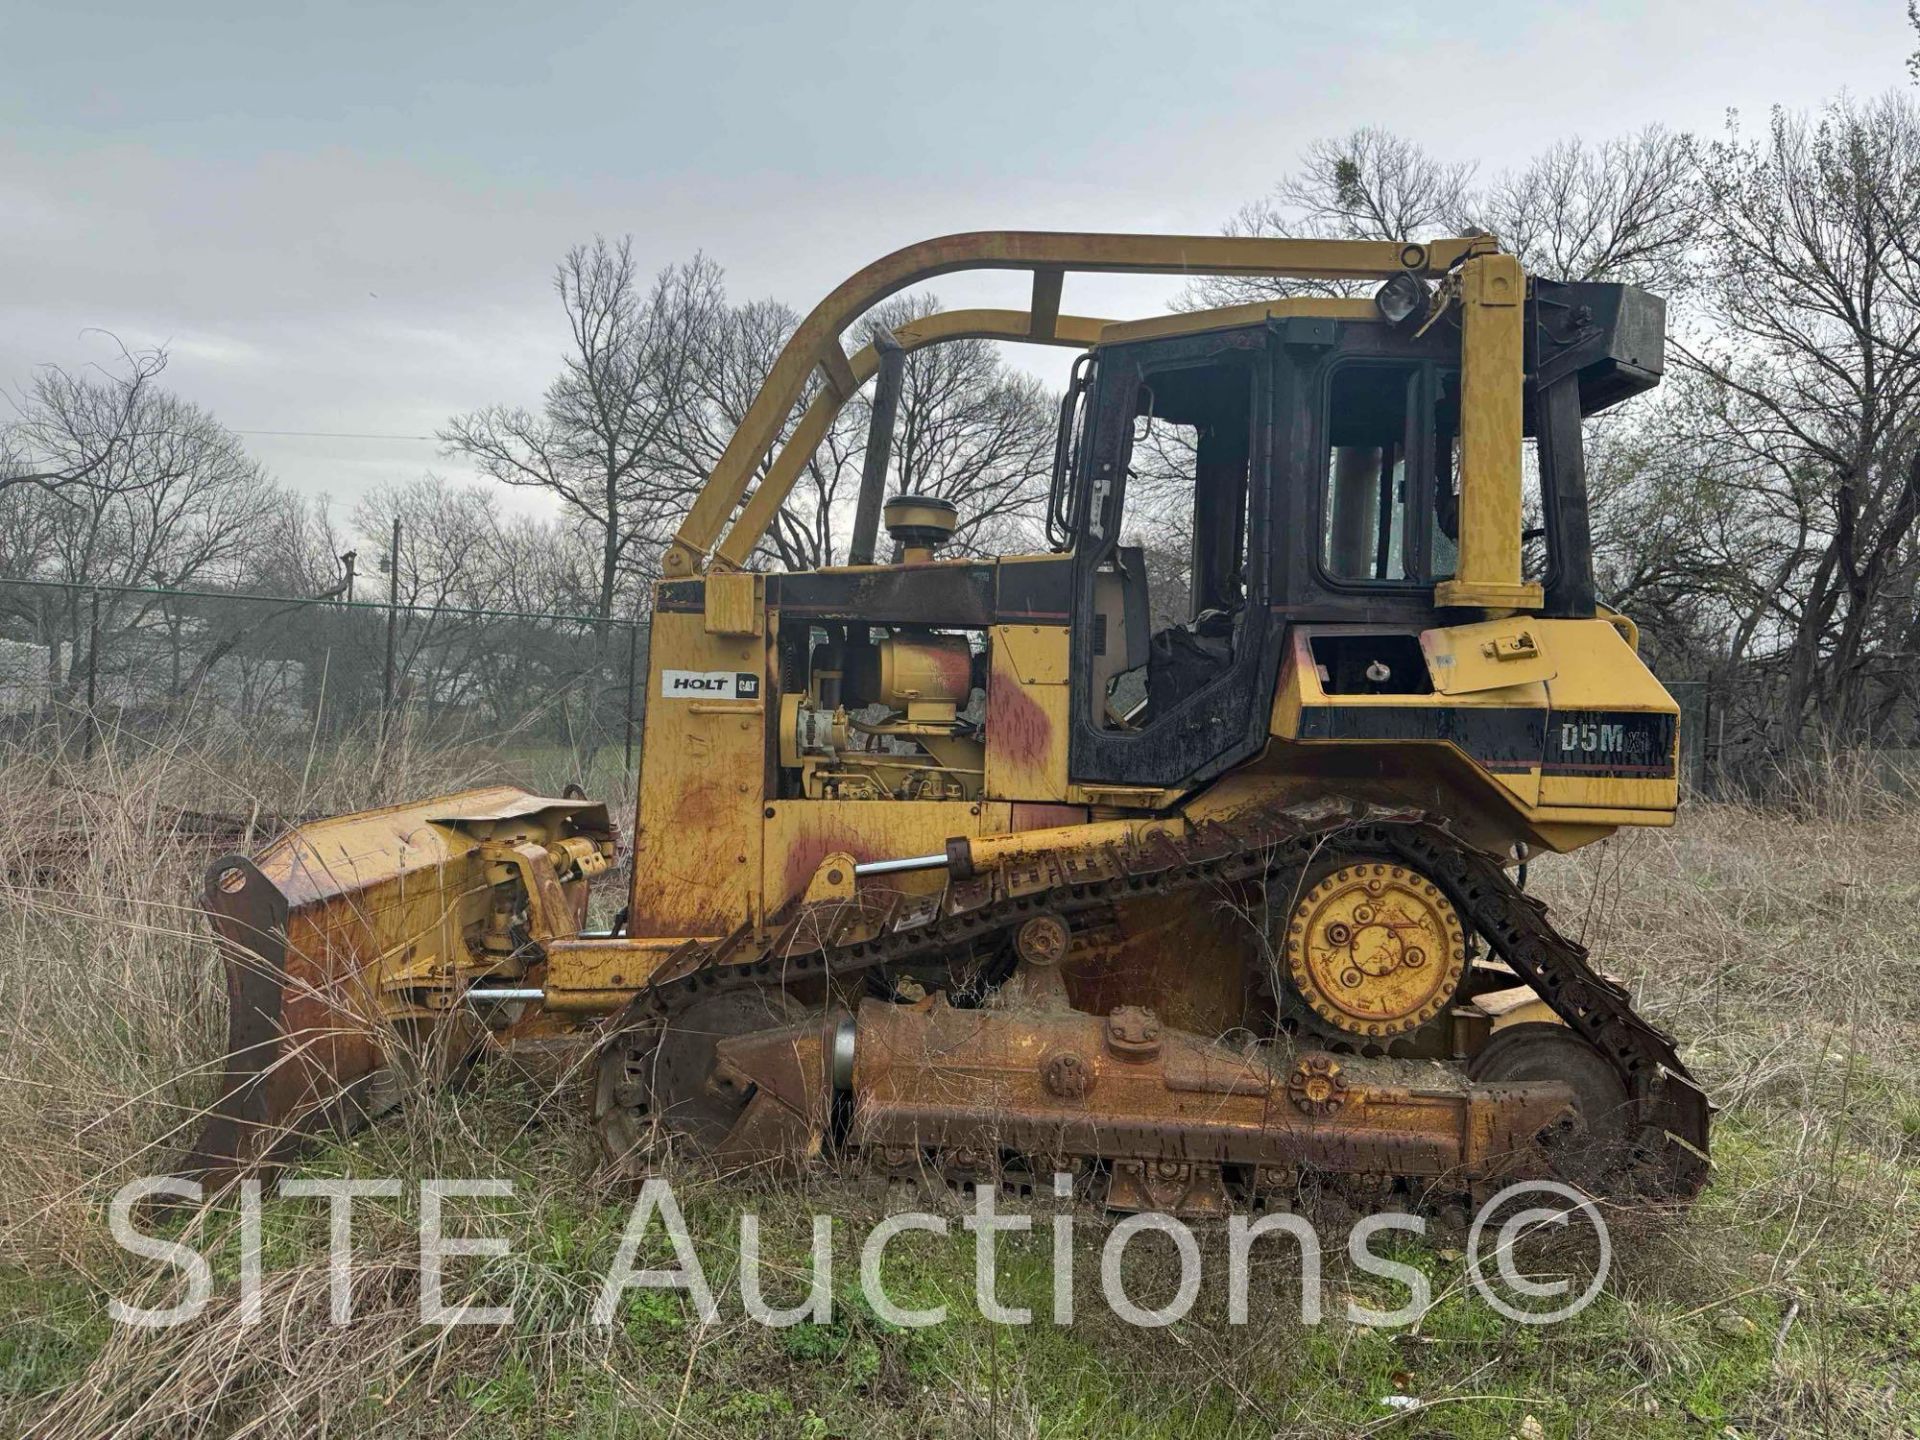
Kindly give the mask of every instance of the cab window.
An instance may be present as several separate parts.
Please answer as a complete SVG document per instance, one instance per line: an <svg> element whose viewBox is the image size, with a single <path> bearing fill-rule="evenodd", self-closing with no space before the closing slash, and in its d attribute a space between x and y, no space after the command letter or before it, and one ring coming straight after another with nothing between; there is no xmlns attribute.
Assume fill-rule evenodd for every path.
<svg viewBox="0 0 1920 1440"><path fill-rule="evenodd" d="M1318 561L1323 577L1341 587L1368 586L1412 588L1452 577L1456 571L1459 535L1458 467L1460 396L1458 368L1427 363L1360 360L1338 364L1327 378L1322 418L1323 468L1318 481L1319 536Z"/></svg>
<svg viewBox="0 0 1920 1440"><path fill-rule="evenodd" d="M1408 522L1409 446L1420 378L1419 366L1351 364L1336 369L1330 380L1325 432L1328 444L1323 495L1321 565L1330 577L1344 581L1404 581L1410 579Z"/></svg>
<svg viewBox="0 0 1920 1440"><path fill-rule="evenodd" d="M1126 461L1124 537L1099 577L1094 660L1096 694L1104 694L1102 727L1117 730L1143 729L1174 704L1231 667L1240 648L1249 593L1252 526L1251 468L1254 374L1246 356L1235 354L1210 363L1146 370L1137 384Z"/></svg>

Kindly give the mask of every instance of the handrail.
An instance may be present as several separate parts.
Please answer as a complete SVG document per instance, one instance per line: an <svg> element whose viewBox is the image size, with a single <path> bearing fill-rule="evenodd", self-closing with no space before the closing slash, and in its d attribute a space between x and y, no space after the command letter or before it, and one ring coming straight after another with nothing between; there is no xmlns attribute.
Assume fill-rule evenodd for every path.
<svg viewBox="0 0 1920 1440"><path fill-rule="evenodd" d="M1066 272L1127 273L1338 279L1383 279L1404 271L1426 276L1443 274L1464 257L1493 248L1484 237L1437 240L1426 244L1346 240L1303 240L1234 236L1178 236L1032 231L981 231L945 236L902 248L856 272L818 304L791 336L663 557L663 573L670 578L698 572L804 390L809 372L819 366L839 406L852 396L862 381L839 336L872 306L904 288L942 274L971 269L1028 270L1035 276L1026 334L1005 337L1049 343L1087 343L1062 339L1058 311L1062 277ZM730 542L717 561L738 568L757 542L774 512L753 515L759 528L744 548ZM800 428L815 417L811 406ZM824 434L824 420L812 441Z"/></svg>

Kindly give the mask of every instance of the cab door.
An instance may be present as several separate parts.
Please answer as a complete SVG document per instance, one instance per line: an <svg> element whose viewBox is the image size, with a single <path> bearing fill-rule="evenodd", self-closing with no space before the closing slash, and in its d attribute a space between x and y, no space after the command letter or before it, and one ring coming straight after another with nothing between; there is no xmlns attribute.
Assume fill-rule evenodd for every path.
<svg viewBox="0 0 1920 1440"><path fill-rule="evenodd" d="M1113 346L1101 352L1094 402L1086 419L1073 488L1074 587L1070 657L1070 779L1090 786L1183 788L1202 783L1256 753L1264 743L1281 648L1272 608L1271 522L1276 452L1284 450L1287 427L1275 402L1278 347L1266 325Z"/></svg>

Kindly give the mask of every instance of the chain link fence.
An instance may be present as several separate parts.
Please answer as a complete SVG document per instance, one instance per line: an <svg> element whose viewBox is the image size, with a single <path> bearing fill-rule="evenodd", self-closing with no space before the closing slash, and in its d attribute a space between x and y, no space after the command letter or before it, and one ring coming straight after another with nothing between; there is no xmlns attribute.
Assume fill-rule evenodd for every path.
<svg viewBox="0 0 1920 1440"><path fill-rule="evenodd" d="M1717 757L1711 739L1713 697L1709 683L1701 680L1666 680L1662 683L1680 707L1679 732L1679 756L1680 778L1684 790L1704 796L1712 795L1716 785L1714 761Z"/></svg>
<svg viewBox="0 0 1920 1440"><path fill-rule="evenodd" d="M1734 676L1662 681L1680 705L1681 777L1685 791L1702 799L1749 803L1788 803L1810 810L1843 806L1863 792L1910 798L1920 796L1920 754L1906 718L1869 740L1821 739L1817 731L1797 746L1783 746L1777 733L1781 702L1779 677L1757 672Z"/></svg>
<svg viewBox="0 0 1920 1440"><path fill-rule="evenodd" d="M146 732L174 724L228 725L263 738L381 732L400 722L433 739L473 738L620 756L631 771L638 740L648 638L645 623L577 615L229 594L218 591L0 580L0 734L13 741L94 751L117 731Z"/></svg>
<svg viewBox="0 0 1920 1440"><path fill-rule="evenodd" d="M91 754L118 733L159 734L170 726L225 727L268 744L384 733L402 723L413 737L454 742L471 739L528 752L567 751L582 774L594 758L634 771L645 699L646 623L571 614L238 594L207 590L0 579L0 740ZM1699 679L1666 679L1665 685L1681 706L1681 777L1690 794L1728 799L1766 789L1780 779L1765 744L1766 688Z"/></svg>

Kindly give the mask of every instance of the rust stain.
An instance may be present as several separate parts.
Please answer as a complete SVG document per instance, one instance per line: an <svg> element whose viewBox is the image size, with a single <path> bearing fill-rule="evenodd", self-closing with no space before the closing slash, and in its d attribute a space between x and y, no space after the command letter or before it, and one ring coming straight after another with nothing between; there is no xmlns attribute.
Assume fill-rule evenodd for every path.
<svg viewBox="0 0 1920 1440"><path fill-rule="evenodd" d="M715 786L701 785L688 788L678 799L677 823L656 831L643 828L637 837L628 934L647 937L726 933L740 918L728 913L727 882L740 867L737 857L743 842L731 826L716 824L716 813L724 809L726 799Z"/></svg>
<svg viewBox="0 0 1920 1440"><path fill-rule="evenodd" d="M1118 933L1096 937L1086 950L1077 950L1064 968L1070 1000L1076 1009L1102 1015L1121 1005L1141 1005L1155 1010L1172 1025L1206 1034L1219 1034L1248 1022L1249 966L1260 963L1260 938L1256 926L1258 896L1224 889L1212 905L1149 896L1124 906L1116 917Z"/></svg>
<svg viewBox="0 0 1920 1440"><path fill-rule="evenodd" d="M739 856L753 857L753 834L742 818L739 797L719 782L689 786L678 798L675 823L656 832L643 828L637 838L629 934L638 937L726 934L743 918L733 907L744 869Z"/></svg>
<svg viewBox="0 0 1920 1440"><path fill-rule="evenodd" d="M724 781L708 781L688 785L678 798L673 830L681 836L700 835L710 830L738 821L739 797Z"/></svg>
<svg viewBox="0 0 1920 1440"><path fill-rule="evenodd" d="M1051 725L1045 709L1020 687L1015 676L997 663L991 676L986 720L987 744L1016 769L1030 773L1043 767L1048 754Z"/></svg>
<svg viewBox="0 0 1920 1440"><path fill-rule="evenodd" d="M970 653L939 649L934 651L935 665L943 685L950 692L964 698L971 692L972 658Z"/></svg>
<svg viewBox="0 0 1920 1440"><path fill-rule="evenodd" d="M781 895L765 897L770 909L803 892L821 863L830 853L843 852L852 854L859 863L875 859L869 846L837 830L808 833L795 837L782 868L783 889Z"/></svg>
<svg viewBox="0 0 1920 1440"><path fill-rule="evenodd" d="M1016 801L1011 804L1010 830L1015 832L1052 828L1082 823L1088 819L1085 807L1067 805Z"/></svg>

